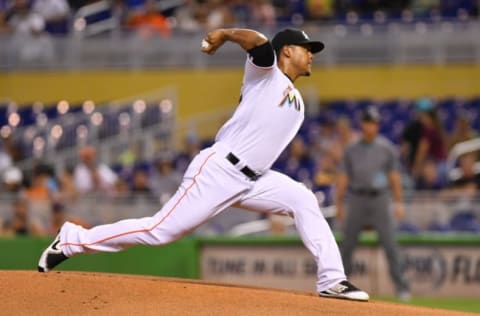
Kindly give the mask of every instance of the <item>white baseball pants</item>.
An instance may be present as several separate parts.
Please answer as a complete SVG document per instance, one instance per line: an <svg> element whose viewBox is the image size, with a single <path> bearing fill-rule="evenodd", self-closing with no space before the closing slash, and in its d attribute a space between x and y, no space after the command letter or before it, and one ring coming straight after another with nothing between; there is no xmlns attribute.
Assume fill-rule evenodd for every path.
<svg viewBox="0 0 480 316"><path fill-rule="evenodd" d="M215 145L202 151L193 159L184 176L182 183L177 191L161 210L151 217L124 220L111 224L97 226L90 229L86 229L68 222L63 225L60 231L61 246L65 255L69 257L83 253L108 252L116 252L134 245L145 245L158 246L170 243L182 237L204 222L216 215L231 205L253 211L287 215L293 217L298 231L305 245L315 258L318 268L317 292L325 290L346 278L339 250L333 235L319 208L315 195L303 185L278 172L269 170L256 181L250 180L225 158L229 152L219 144Z"/></svg>

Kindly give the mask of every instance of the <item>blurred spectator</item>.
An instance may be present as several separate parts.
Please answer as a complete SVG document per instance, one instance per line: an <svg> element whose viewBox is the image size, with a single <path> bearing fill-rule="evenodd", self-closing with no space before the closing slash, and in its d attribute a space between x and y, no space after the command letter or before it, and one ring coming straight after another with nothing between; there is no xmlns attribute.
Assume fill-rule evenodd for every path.
<svg viewBox="0 0 480 316"><path fill-rule="evenodd" d="M57 234L61 227L67 220L70 222L74 223L83 227L89 227L89 225L85 222L77 218L67 217L63 204L57 203L55 203L52 208L52 220L49 229L49 234L53 236Z"/></svg>
<svg viewBox="0 0 480 316"><path fill-rule="evenodd" d="M42 16L45 22L45 31L51 34L67 34L69 30L68 28L69 26L70 10L69 5L66 0L34 0L32 10Z"/></svg>
<svg viewBox="0 0 480 316"><path fill-rule="evenodd" d="M174 169L173 161L169 155L165 154L158 159L155 164L155 168L150 177L149 186L155 196L159 197L162 205L165 202L175 193L179 186L181 182L182 178L182 174L178 170Z"/></svg>
<svg viewBox="0 0 480 316"><path fill-rule="evenodd" d="M313 191L317 193L318 191L322 192L323 196L323 200L319 200L322 206L326 206L334 204L332 193L333 187L337 179L337 166L336 161L334 157L330 155L327 155L321 158L323 159L317 161L316 170L313 179Z"/></svg>
<svg viewBox="0 0 480 316"><path fill-rule="evenodd" d="M66 220L66 219L63 207L61 204L57 203L53 205L52 210L52 216L51 227L49 227L49 235L55 235L60 229Z"/></svg>
<svg viewBox="0 0 480 316"><path fill-rule="evenodd" d="M25 235L29 234L28 219L28 210L27 203L22 199L16 199L13 203L13 214L11 220L7 221L4 225L4 232L8 235Z"/></svg>
<svg viewBox="0 0 480 316"><path fill-rule="evenodd" d="M12 164L12 160L9 154L4 147L3 144L0 144L0 175L2 175Z"/></svg>
<svg viewBox="0 0 480 316"><path fill-rule="evenodd" d="M190 133L185 139L185 148L176 158L174 164L176 170L180 173L184 173L188 165L193 158L200 150L201 146L198 137L195 133Z"/></svg>
<svg viewBox="0 0 480 316"><path fill-rule="evenodd" d="M118 179L117 175L105 164L97 161L96 150L92 147L88 146L81 149L80 154L80 163L74 168L74 180L75 186L80 193L94 193L98 192L109 193L113 193L115 189L115 184Z"/></svg>
<svg viewBox="0 0 480 316"><path fill-rule="evenodd" d="M476 162L476 154L471 153L462 155L459 159L459 164L460 172L459 177L453 180L450 187L467 191L479 193L480 191L480 171L476 170L475 166Z"/></svg>
<svg viewBox="0 0 480 316"><path fill-rule="evenodd" d="M229 0L229 7L232 13L236 26L244 27L247 25L251 24L252 16L254 14L254 10L255 4L260 2L254 0L250 1L236 0ZM273 11L274 9L272 5Z"/></svg>
<svg viewBox="0 0 480 316"><path fill-rule="evenodd" d="M124 179L122 178L118 178L114 185L113 196L118 200L121 202L125 199L127 200L131 197L131 193L128 182Z"/></svg>
<svg viewBox="0 0 480 316"><path fill-rule="evenodd" d="M115 166L115 170L119 176L125 179L130 179L134 171L135 166L140 158L138 153L140 152L138 147L134 144L127 147L124 151L119 154L118 159L117 165Z"/></svg>
<svg viewBox="0 0 480 316"><path fill-rule="evenodd" d="M420 113L424 111L430 111L433 107L433 103L428 99L421 99L416 102L415 108L415 117L413 121L409 122L403 131L401 138L401 154L404 160L408 170L411 174L414 164L417 153L418 147L422 133L422 125L419 119Z"/></svg>
<svg viewBox="0 0 480 316"><path fill-rule="evenodd" d="M2 150L9 158L12 162L16 162L21 160L24 158L21 150L19 144L15 142L14 138L10 136L11 137L2 138L2 147L1 145Z"/></svg>
<svg viewBox="0 0 480 316"><path fill-rule="evenodd" d="M304 20L307 15L306 10L305 1L293 0L274 0L272 2L276 8L277 16L277 21L282 24L292 24L296 26L303 24Z"/></svg>
<svg viewBox="0 0 480 316"><path fill-rule="evenodd" d="M337 165L342 159L345 147L352 143L357 141L359 138L359 134L352 129L350 119L345 116L340 116L335 125L337 136L332 144L331 155Z"/></svg>
<svg viewBox="0 0 480 316"><path fill-rule="evenodd" d="M304 141L300 136L296 136L289 145L288 150L288 155L285 161L279 165L281 169L286 174L296 180L304 183L309 187L311 187L311 180L314 172L315 164L310 155L307 149L306 145Z"/></svg>
<svg viewBox="0 0 480 316"><path fill-rule="evenodd" d="M440 176L445 177L444 163L447 155L446 138L444 129L437 112L431 100L427 99L420 99L416 105L418 111L418 115L417 119L410 123L403 132L402 139L402 153L406 159L407 165L414 177L419 177L424 164L427 160L431 160L435 162L440 170Z"/></svg>
<svg viewBox="0 0 480 316"><path fill-rule="evenodd" d="M52 207L56 191L55 185L52 182L51 168L47 165L43 164L39 164L34 167L30 183L25 190L25 196L28 203L28 223L30 234L37 236L44 236L49 234L49 229L52 218Z"/></svg>
<svg viewBox="0 0 480 316"><path fill-rule="evenodd" d="M427 160L433 160L441 170L443 173L442 166L445 162L447 156L446 145L446 138L443 126L439 119L437 111L433 108L432 110L421 112L419 119L422 126L422 131L413 167L413 174L416 175L420 173L423 163ZM444 174L440 175L444 177Z"/></svg>
<svg viewBox="0 0 480 316"><path fill-rule="evenodd" d="M32 11L28 0L14 0L14 3L11 17L8 22L9 26L12 30L13 34L13 38L12 47L14 56L21 62L44 61L52 60L54 56L53 45L50 37L45 32L45 20L41 15Z"/></svg>
<svg viewBox="0 0 480 316"><path fill-rule="evenodd" d="M147 171L141 168L136 168L133 172L132 178L131 191L134 194L141 194L146 196L153 195L153 193L150 187L148 174Z"/></svg>
<svg viewBox="0 0 480 316"><path fill-rule="evenodd" d="M34 166L31 177L27 186L25 193L29 200L48 201L53 201L58 191L58 187L54 178L53 171L52 167L43 163L39 163Z"/></svg>
<svg viewBox="0 0 480 316"><path fill-rule="evenodd" d="M160 35L161 37L168 38L171 34L171 28L169 23L165 16L160 13L157 8L157 4L155 0L147 0L145 3L143 12L135 13L127 20L127 26L138 31L139 35L143 38L149 38L155 35Z"/></svg>
<svg viewBox="0 0 480 316"><path fill-rule="evenodd" d="M0 36L2 33L6 33L8 32L8 28L6 20L6 12L0 9Z"/></svg>
<svg viewBox="0 0 480 316"><path fill-rule="evenodd" d="M4 187L6 192L13 193L18 193L22 189L23 179L23 175L21 170L15 167L11 167L3 171L3 181Z"/></svg>
<svg viewBox="0 0 480 316"><path fill-rule="evenodd" d="M467 16L465 17L478 15L478 2L474 0L441 0L440 3L441 3L440 7L442 16L451 18L454 17L460 17L463 15Z"/></svg>
<svg viewBox="0 0 480 316"><path fill-rule="evenodd" d="M321 20L328 20L332 18L334 14L334 7L333 7L335 0L306 0L307 11L308 13L307 19L316 21Z"/></svg>
<svg viewBox="0 0 480 316"><path fill-rule="evenodd" d="M129 10L126 1L122 0L113 0L112 3L112 14L119 22L119 23L122 27L126 25L128 20Z"/></svg>
<svg viewBox="0 0 480 316"><path fill-rule="evenodd" d="M59 182L60 198L63 203L69 204L69 202L72 202L78 198L79 193L75 185L74 176L74 168L71 166L67 166L64 171L59 178Z"/></svg>
<svg viewBox="0 0 480 316"><path fill-rule="evenodd" d="M274 27L276 24L276 14L275 9L270 0L253 0L252 3L252 10L251 10L253 14L252 19L253 24L264 27Z"/></svg>
<svg viewBox="0 0 480 316"><path fill-rule="evenodd" d="M202 27L201 18L200 20L199 15L200 11L198 2L194 0L186 0L183 5L176 10L174 15L177 24L177 28L183 31L190 32L198 32Z"/></svg>
<svg viewBox="0 0 480 316"><path fill-rule="evenodd" d="M320 129L318 134L313 141L313 150L316 155L320 158L326 155L331 155L334 157L339 157L334 148L336 148L337 134L335 124L332 120L328 119L320 124Z"/></svg>
<svg viewBox="0 0 480 316"><path fill-rule="evenodd" d="M221 0L211 0L207 2L208 13L206 19L206 26L207 30L210 30L222 27L229 27L233 26L235 22L233 14L230 10L228 4Z"/></svg>
<svg viewBox="0 0 480 316"><path fill-rule="evenodd" d="M435 13L435 12L439 13L440 7L440 0L412 0L410 6L415 16L422 17L428 17Z"/></svg>
<svg viewBox="0 0 480 316"><path fill-rule="evenodd" d="M454 129L449 137L448 142L448 148L450 149L458 143L473 139L478 137L478 133L474 130L472 126L471 119L469 118L467 113L461 113L457 118Z"/></svg>
<svg viewBox="0 0 480 316"><path fill-rule="evenodd" d="M255 25L268 28L277 25L290 25L299 26L304 24L305 20L310 22L327 21L334 19L354 24L360 21L372 21L380 23L399 18L406 22L444 17L457 19L462 21L478 16L478 2L474 0L453 1L447 0L360 1L332 0L252 0L248 1L234 0L225 1L217 0L201 0L167 1L167 11L161 12L157 9L162 0L111 0L112 14L117 17L122 27L126 25L137 29L143 37L149 37L155 34L159 34L164 37L170 36L171 28L176 27L182 31L193 32L203 28L210 29L220 27ZM75 11L87 4L96 2L96 0L62 0L33 0L33 9L45 19L45 31L55 34L66 34L69 28L70 21L70 8ZM0 32L6 29L4 21L6 20L9 0L0 0ZM171 20L165 19L168 15L174 18ZM172 7L168 6L173 3Z"/></svg>
<svg viewBox="0 0 480 316"><path fill-rule="evenodd" d="M416 180L415 188L418 190L430 190L437 191L445 188L445 180L440 176L438 171L437 166L434 161L428 160L424 162L421 172Z"/></svg>

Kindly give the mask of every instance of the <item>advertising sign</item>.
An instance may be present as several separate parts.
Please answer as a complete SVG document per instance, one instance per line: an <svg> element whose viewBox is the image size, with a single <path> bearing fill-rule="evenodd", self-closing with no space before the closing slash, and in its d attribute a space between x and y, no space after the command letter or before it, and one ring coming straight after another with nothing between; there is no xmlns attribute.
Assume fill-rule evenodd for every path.
<svg viewBox="0 0 480 316"><path fill-rule="evenodd" d="M301 245L282 246L278 245L205 245L201 252L200 267L202 279L219 282L246 285L308 291L315 292L316 272L316 266L313 256ZM466 246L406 246L401 248L403 261L403 268L411 286L412 295L423 296L480 297L480 253L476 247ZM350 278L353 283L375 295L395 295L394 287L389 275L388 265L382 249L377 247L358 247L355 252L353 270Z"/></svg>

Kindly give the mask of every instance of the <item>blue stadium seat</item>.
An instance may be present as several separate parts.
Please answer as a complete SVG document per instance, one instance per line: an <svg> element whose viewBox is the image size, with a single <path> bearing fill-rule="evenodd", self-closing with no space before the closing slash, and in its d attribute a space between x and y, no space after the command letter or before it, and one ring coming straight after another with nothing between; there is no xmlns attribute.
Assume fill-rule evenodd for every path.
<svg viewBox="0 0 480 316"><path fill-rule="evenodd" d="M451 226L449 224L431 223L427 228L428 231L433 232L440 232L442 233L451 232L452 230Z"/></svg>
<svg viewBox="0 0 480 316"><path fill-rule="evenodd" d="M451 218L450 223L451 226L453 230L457 231L470 232L480 232L480 223L477 221L475 216L473 212L469 211L463 211L456 214Z"/></svg>
<svg viewBox="0 0 480 316"><path fill-rule="evenodd" d="M414 224L410 222L404 221L403 221L399 223L397 229L399 232L403 232L413 234L417 234L422 230Z"/></svg>

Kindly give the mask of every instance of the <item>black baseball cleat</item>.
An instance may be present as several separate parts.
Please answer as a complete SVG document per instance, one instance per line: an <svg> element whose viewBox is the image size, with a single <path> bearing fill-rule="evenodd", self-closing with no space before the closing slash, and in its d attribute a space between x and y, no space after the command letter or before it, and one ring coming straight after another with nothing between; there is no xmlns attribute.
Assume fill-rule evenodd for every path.
<svg viewBox="0 0 480 316"><path fill-rule="evenodd" d="M350 300L363 301L368 301L369 297L368 293L359 289L349 282L350 281L345 280L337 284L331 288L324 291L317 293L321 296L326 297L346 299Z"/></svg>
<svg viewBox="0 0 480 316"><path fill-rule="evenodd" d="M68 258L62 251L59 246L60 240L60 233L55 238L53 242L44 250L39 260L38 265L38 272L47 272L51 270L56 266Z"/></svg>

